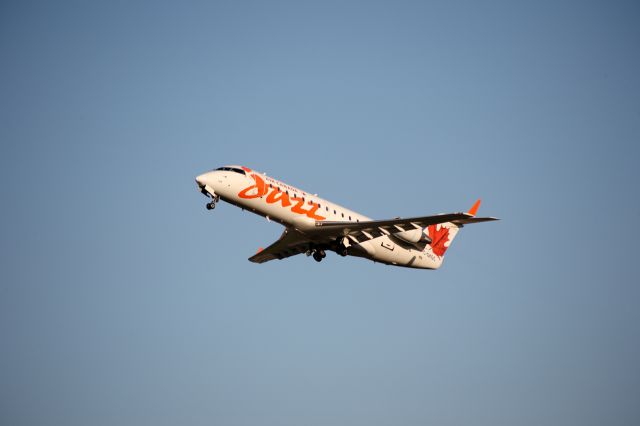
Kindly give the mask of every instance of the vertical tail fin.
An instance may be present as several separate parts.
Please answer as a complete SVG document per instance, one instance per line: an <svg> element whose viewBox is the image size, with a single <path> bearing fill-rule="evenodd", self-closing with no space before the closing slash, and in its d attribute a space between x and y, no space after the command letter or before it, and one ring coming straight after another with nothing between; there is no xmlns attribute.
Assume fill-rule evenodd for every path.
<svg viewBox="0 0 640 426"><path fill-rule="evenodd" d="M495 218L479 218L475 217L482 201L478 199L467 213L473 217L465 219L457 220L440 224L431 225L425 229L427 235L431 238L432 242L426 245L424 251L427 256L433 261L433 269L437 269L441 267L445 253L460 230L466 224L494 220L498 220Z"/></svg>
<svg viewBox="0 0 640 426"><path fill-rule="evenodd" d="M450 222L440 224L432 225L426 228L426 233L432 241L425 246L424 252L433 263L433 269L438 269L442 264L445 253L450 246L453 240L456 236L460 228L455 223Z"/></svg>

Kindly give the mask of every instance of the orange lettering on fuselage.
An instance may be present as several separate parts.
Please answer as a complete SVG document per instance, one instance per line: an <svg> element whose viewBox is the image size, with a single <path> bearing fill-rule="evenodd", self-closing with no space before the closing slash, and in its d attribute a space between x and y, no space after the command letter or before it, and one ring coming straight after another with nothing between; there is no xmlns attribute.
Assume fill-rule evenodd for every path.
<svg viewBox="0 0 640 426"><path fill-rule="evenodd" d="M265 195L268 191L268 188L262 178L254 174L252 174L255 184L244 189L237 195L240 197L246 199L251 199L261 197ZM253 193L249 193L253 190L256 191Z"/></svg>
<svg viewBox="0 0 640 426"><path fill-rule="evenodd" d="M280 201L283 207L287 207L292 204L290 201L288 194L285 193L276 188L274 188L272 192L267 196L266 201L269 204L278 203L276 202Z"/></svg>
<svg viewBox="0 0 640 426"><path fill-rule="evenodd" d="M309 210L303 209L304 203L304 199L302 198L295 197L291 199L298 202L291 209L292 212L305 215L313 219L320 220L326 219L325 217L314 214L318 209L318 204L311 204L314 206Z"/></svg>
<svg viewBox="0 0 640 426"><path fill-rule="evenodd" d="M253 172L250 176L254 179L255 184L248 187L242 190L238 193L239 198L250 199L259 198L267 195L265 201L269 204L280 202L283 208L291 206L291 199L297 203L291 207L291 211L296 214L305 215L310 218L317 220L322 220L326 219L325 217L317 214L316 213L320 205L309 202L313 207L308 210L303 209L304 201L302 198L296 197L289 198L288 194L276 188L271 188L271 193L269 186L267 186L262 178Z"/></svg>
<svg viewBox="0 0 640 426"><path fill-rule="evenodd" d="M318 220L322 220L326 219L326 217L319 215L315 214L315 213L319 208L320 207L319 204L312 204L313 207L307 212L307 216L314 219Z"/></svg>

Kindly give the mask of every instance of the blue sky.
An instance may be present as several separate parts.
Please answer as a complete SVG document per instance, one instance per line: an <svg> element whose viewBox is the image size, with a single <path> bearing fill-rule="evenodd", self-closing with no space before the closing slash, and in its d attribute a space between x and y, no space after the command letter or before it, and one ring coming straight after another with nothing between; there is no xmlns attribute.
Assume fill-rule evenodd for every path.
<svg viewBox="0 0 640 426"><path fill-rule="evenodd" d="M628 425L640 422L640 324L637 258L640 109L639 7L633 2L143 2L60 2L4 2L0 8L0 166L2 210L0 249L0 416L6 424L126 425L153 424L287 425L500 424ZM280 235L280 226L225 204L208 213L193 177L222 164L244 164L377 219L465 210L480 196L484 201L479 213L502 217L501 222L465 227L448 252L443 269L433 272L395 268L330 254L320 265L305 256L256 266L245 259Z"/></svg>

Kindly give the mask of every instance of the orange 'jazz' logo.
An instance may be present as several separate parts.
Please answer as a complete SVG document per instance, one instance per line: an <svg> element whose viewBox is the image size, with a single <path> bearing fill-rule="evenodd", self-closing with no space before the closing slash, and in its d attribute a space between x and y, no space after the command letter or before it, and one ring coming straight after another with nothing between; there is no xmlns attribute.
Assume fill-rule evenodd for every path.
<svg viewBox="0 0 640 426"><path fill-rule="evenodd" d="M442 258L447 249L445 245L449 240L449 229L441 225L440 224L440 229L436 229L438 225L430 225L428 228L428 236L432 239L431 246L433 253Z"/></svg>
<svg viewBox="0 0 640 426"><path fill-rule="evenodd" d="M283 207L293 206L289 209L294 213L303 215L316 220L323 220L327 218L316 213L320 206L309 201L308 204L312 207L309 209L304 209L304 199L299 197L291 197L285 192L276 187L270 188L261 177L254 173L249 174L253 179L255 184L245 188L238 193L239 198L250 199L259 198L267 195L266 199L266 203L273 204L280 202ZM251 169L243 168L246 172L251 172ZM292 201L296 203L294 205Z"/></svg>

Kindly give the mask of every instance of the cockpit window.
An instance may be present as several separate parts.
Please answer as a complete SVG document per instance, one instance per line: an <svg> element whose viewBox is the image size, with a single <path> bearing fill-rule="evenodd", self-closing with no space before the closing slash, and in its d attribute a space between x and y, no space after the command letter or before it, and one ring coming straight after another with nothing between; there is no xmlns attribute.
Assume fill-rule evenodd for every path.
<svg viewBox="0 0 640 426"><path fill-rule="evenodd" d="M238 168L230 167L220 167L215 170L222 171L229 171L237 173L244 175L246 175L246 172L243 170Z"/></svg>

